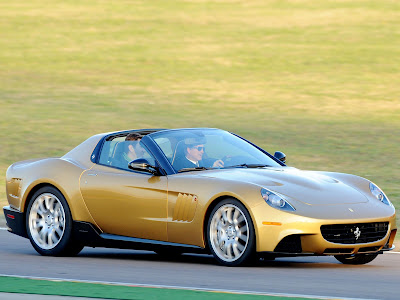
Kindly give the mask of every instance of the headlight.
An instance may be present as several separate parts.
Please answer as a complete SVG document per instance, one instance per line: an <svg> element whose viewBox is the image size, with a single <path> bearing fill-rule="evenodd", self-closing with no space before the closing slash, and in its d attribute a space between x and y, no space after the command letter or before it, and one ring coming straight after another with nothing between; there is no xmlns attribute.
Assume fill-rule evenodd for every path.
<svg viewBox="0 0 400 300"><path fill-rule="evenodd" d="M288 211L295 211L295 208L284 199L283 200L283 196L280 195L264 188L261 189L261 194L266 203L272 207L283 210Z"/></svg>
<svg viewBox="0 0 400 300"><path fill-rule="evenodd" d="M389 200L384 193L379 187L372 183L369 184L369 185L371 193L372 193L375 198L383 203L392 207L393 207L392 203Z"/></svg>

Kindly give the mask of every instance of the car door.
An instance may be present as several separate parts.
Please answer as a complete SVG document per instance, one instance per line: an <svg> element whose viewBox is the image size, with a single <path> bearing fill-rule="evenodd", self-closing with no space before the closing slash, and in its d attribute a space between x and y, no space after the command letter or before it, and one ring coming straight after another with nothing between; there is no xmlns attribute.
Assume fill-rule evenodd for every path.
<svg viewBox="0 0 400 300"><path fill-rule="evenodd" d="M134 172L97 164L92 168L83 173L80 180L81 193L89 211L95 221L102 231L106 233L132 237L156 240L167 241L167 176L155 176L148 173Z"/></svg>

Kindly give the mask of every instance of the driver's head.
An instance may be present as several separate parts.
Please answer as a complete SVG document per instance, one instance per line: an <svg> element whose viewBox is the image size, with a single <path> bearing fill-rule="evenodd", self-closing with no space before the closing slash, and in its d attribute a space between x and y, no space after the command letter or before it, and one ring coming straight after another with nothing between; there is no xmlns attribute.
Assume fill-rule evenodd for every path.
<svg viewBox="0 0 400 300"><path fill-rule="evenodd" d="M193 144L195 145L187 146L186 149L186 156L189 160L197 162L197 161L201 161L204 153L204 144Z"/></svg>
<svg viewBox="0 0 400 300"><path fill-rule="evenodd" d="M188 159L195 162L201 161L205 150L204 149L204 145L206 141L204 137L205 136L199 136L195 135L197 136L190 136L184 139L185 147L185 154Z"/></svg>

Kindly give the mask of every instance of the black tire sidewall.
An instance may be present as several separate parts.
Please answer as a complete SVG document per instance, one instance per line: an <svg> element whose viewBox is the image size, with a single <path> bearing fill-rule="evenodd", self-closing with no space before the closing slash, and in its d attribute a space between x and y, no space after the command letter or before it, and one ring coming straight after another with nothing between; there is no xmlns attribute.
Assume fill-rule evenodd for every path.
<svg viewBox="0 0 400 300"><path fill-rule="evenodd" d="M27 235L32 245L39 254L47 256L60 256L65 255L66 251L70 247L72 238L72 219L70 210L66 200L60 191L53 187L43 187L34 193L29 202L26 212L25 218ZM29 215L34 201L41 195L46 193L52 194L57 197L61 204L64 210L65 216L65 227L63 235L60 241L54 248L50 249L44 249L37 245L32 236L29 227Z"/></svg>
<svg viewBox="0 0 400 300"><path fill-rule="evenodd" d="M232 198L227 198L218 203L213 209L207 221L207 228L206 235L208 247L211 252L216 260L217 260L219 264L226 266L232 266L230 267L244 265L250 263L255 256L255 249L256 239L255 232L252 219L247 209L241 202L236 199ZM211 221L216 211L222 206L227 204L231 204L238 207L244 214L247 220L248 225L249 229L249 239L248 244L244 253L237 260L230 262L225 261L222 259L215 253L211 244L210 233L210 229Z"/></svg>

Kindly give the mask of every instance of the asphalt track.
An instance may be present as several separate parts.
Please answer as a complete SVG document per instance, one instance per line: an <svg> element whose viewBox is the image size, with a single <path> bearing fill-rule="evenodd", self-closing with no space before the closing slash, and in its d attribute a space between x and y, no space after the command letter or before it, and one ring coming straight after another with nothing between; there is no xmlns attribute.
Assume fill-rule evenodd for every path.
<svg viewBox="0 0 400 300"><path fill-rule="evenodd" d="M152 252L97 248L86 248L76 257L44 257L37 254L32 247L28 240L11 234L4 230L0 230L0 273L12 276L21 276L120 283L133 285L177 287L210 290L222 290L250 292L272 294L285 294L300 296L311 296L335 298L378 299L400 299L400 253L385 253L369 264L360 266L350 266L341 264L331 257L280 258L274 261L260 261L260 265L253 267L229 268L216 265L212 257L205 255L184 255L176 259L165 259Z"/></svg>

